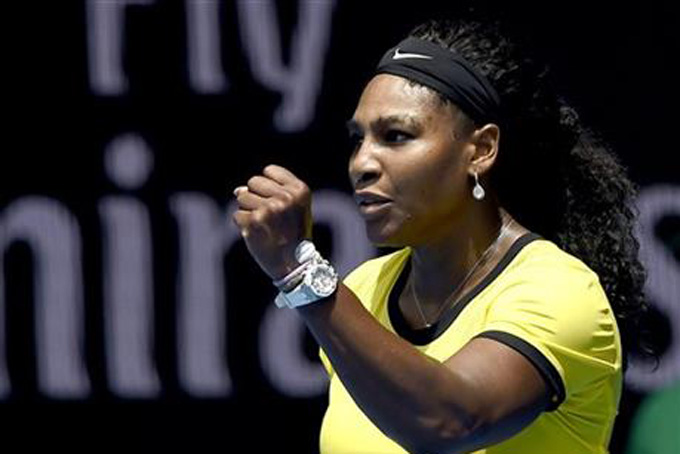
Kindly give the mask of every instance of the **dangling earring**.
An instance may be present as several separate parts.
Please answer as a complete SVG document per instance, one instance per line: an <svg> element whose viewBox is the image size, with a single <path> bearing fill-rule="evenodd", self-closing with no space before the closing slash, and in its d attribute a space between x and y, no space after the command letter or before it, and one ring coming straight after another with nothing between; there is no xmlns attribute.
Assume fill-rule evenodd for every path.
<svg viewBox="0 0 680 454"><path fill-rule="evenodd" d="M475 199L481 201L485 196L485 192L484 188L480 185L477 172L474 172L475 186L473 187L472 194Z"/></svg>

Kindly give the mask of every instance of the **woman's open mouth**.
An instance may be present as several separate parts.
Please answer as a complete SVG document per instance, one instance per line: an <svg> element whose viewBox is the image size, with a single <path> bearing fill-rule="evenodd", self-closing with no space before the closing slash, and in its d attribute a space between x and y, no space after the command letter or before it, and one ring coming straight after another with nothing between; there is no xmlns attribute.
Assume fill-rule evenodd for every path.
<svg viewBox="0 0 680 454"><path fill-rule="evenodd" d="M376 193L360 191L355 194L354 198L358 205L360 213L365 217L372 217L380 215L389 208L389 205L393 202L388 198Z"/></svg>

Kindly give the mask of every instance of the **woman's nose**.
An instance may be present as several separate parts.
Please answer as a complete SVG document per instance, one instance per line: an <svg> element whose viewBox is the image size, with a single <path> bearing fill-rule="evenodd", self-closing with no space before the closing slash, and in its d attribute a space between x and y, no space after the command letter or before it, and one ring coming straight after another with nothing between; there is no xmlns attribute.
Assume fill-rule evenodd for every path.
<svg viewBox="0 0 680 454"><path fill-rule="evenodd" d="M368 186L379 178L380 174L380 165L376 155L374 146L372 146L369 140L363 140L350 159L349 168L349 174L352 185L355 189L359 189Z"/></svg>

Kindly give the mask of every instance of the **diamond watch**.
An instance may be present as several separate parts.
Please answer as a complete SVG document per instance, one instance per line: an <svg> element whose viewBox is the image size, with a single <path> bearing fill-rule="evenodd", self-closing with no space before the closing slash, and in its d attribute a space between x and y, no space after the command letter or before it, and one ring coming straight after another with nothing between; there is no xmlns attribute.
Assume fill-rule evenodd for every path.
<svg viewBox="0 0 680 454"><path fill-rule="evenodd" d="M304 240L296 249L296 258L301 262L304 267L300 283L288 292L280 291L275 300L277 306L295 308L315 302L325 298L333 294L337 288L338 280L338 276L332 265L319 254L310 241Z"/></svg>

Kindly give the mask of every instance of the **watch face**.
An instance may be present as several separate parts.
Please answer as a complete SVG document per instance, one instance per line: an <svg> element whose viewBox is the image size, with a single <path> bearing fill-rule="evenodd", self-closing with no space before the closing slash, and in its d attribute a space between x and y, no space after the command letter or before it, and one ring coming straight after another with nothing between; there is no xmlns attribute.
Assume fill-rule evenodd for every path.
<svg viewBox="0 0 680 454"><path fill-rule="evenodd" d="M337 275L331 266L324 265L320 265L313 267L307 275L308 282L307 283L314 293L323 297L331 295L335 290L337 283Z"/></svg>

